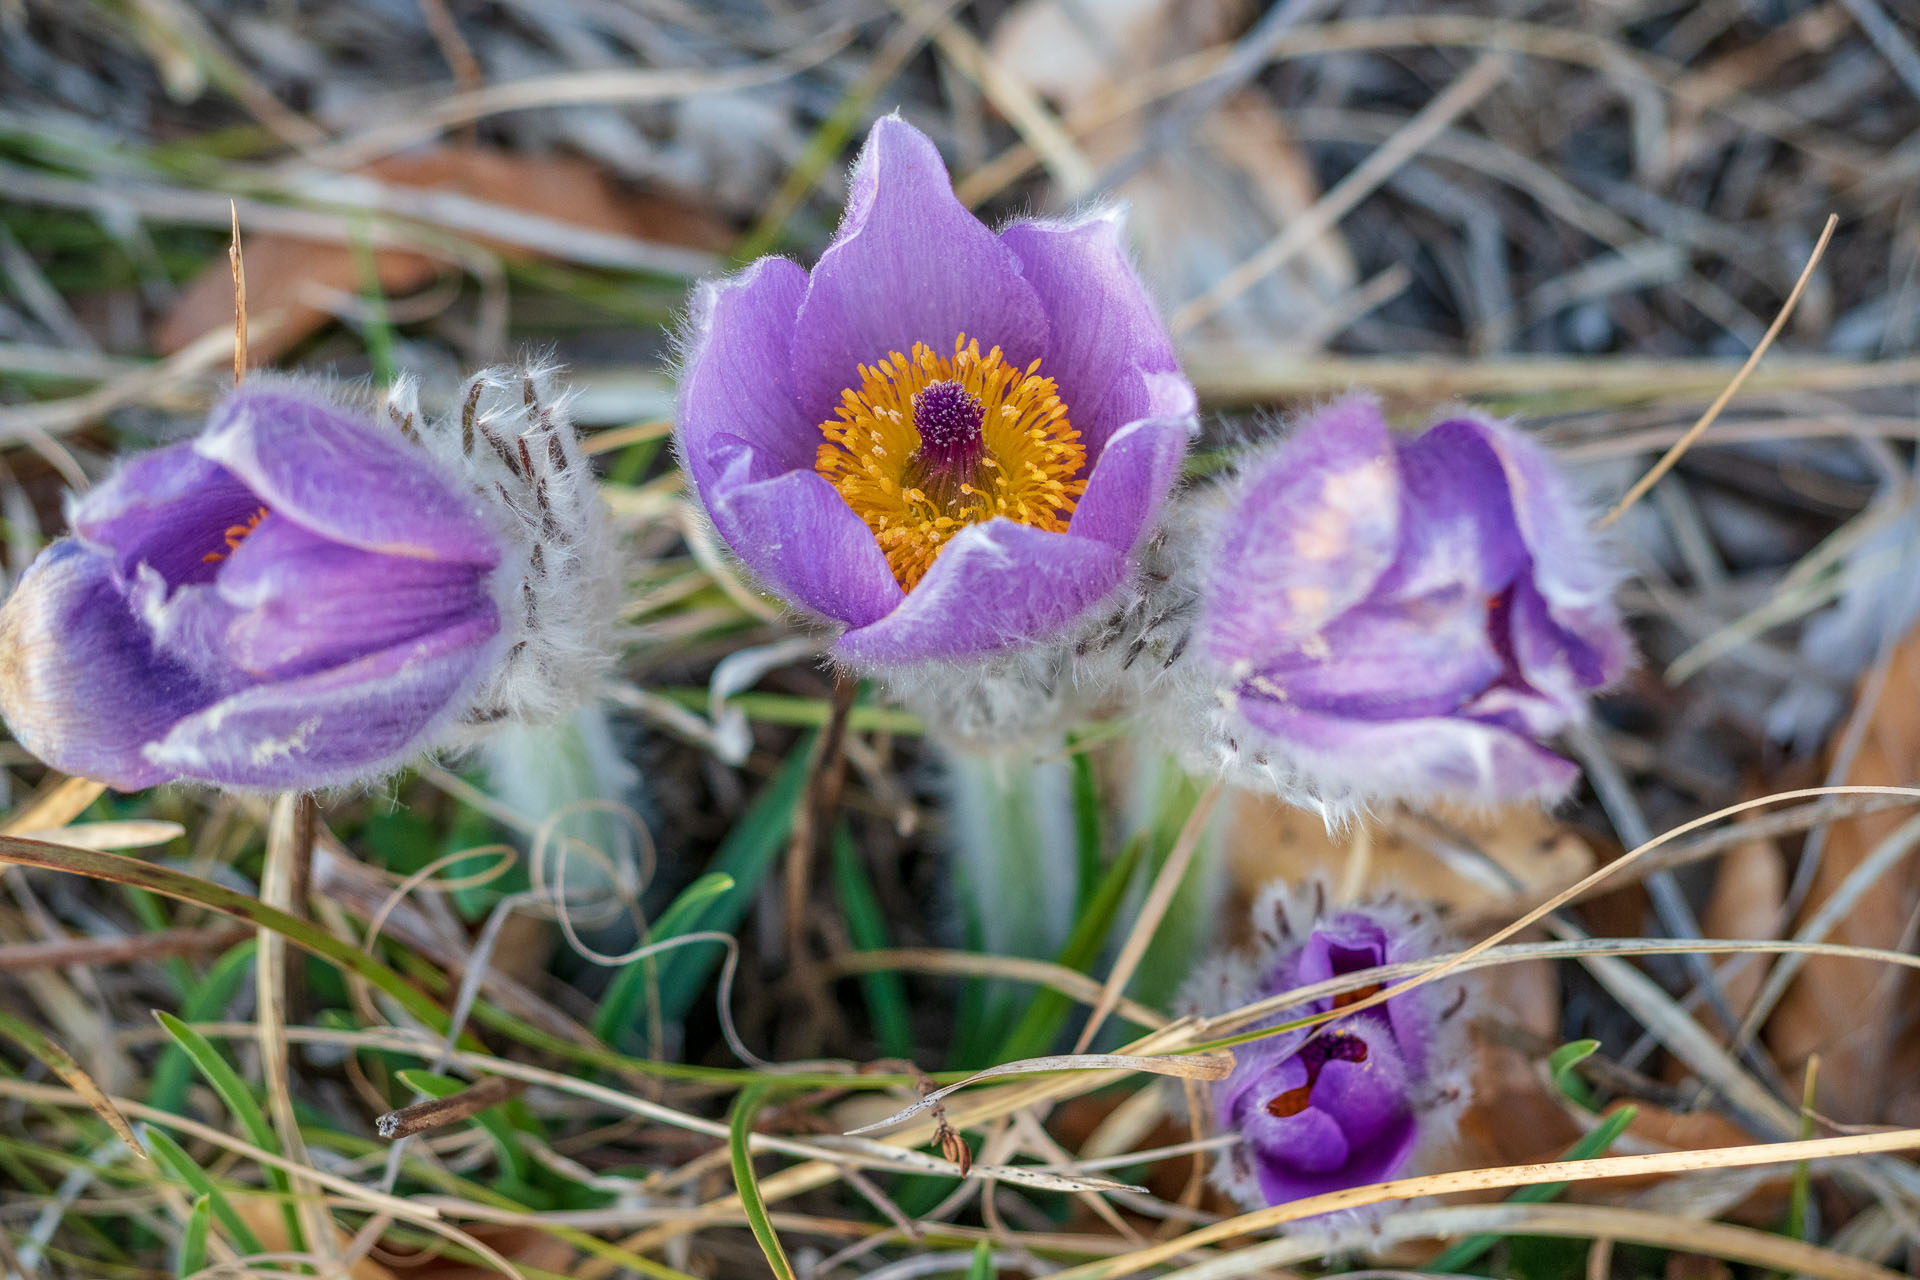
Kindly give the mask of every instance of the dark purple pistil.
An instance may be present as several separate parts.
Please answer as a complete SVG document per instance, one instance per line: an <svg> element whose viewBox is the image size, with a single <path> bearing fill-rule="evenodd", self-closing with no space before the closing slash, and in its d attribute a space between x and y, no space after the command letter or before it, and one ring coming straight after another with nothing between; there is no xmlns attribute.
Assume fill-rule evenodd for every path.
<svg viewBox="0 0 1920 1280"><path fill-rule="evenodd" d="M915 456L932 472L949 476L964 476L971 473L981 459L984 449L982 427L985 414L981 402L956 381L941 381L930 385L913 395L914 425L919 435L920 446Z"/></svg>

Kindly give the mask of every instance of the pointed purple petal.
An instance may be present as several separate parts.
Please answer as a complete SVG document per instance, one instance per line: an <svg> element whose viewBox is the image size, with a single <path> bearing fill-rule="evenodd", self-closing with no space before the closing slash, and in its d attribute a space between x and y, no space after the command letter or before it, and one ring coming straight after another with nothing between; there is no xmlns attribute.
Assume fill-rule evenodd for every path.
<svg viewBox="0 0 1920 1280"><path fill-rule="evenodd" d="M1154 517L1178 476L1190 433L1188 420L1150 419L1129 424L1114 435L1098 458L1068 527L1072 536L1095 539L1126 555L1153 525Z"/></svg>
<svg viewBox="0 0 1920 1280"><path fill-rule="evenodd" d="M835 655L856 664L887 664L978 657L1055 634L1074 623L1119 586L1125 572L1125 557L1104 543L997 519L964 529L947 544L926 575L897 609L875 623L846 632L834 646Z"/></svg>
<svg viewBox="0 0 1920 1280"><path fill-rule="evenodd" d="M167 773L223 786L250 788L311 788L345 784L391 770L409 760L454 716L497 656L499 617L490 613L309 677L257 686L234 695L180 722L160 741L146 748L148 762Z"/></svg>
<svg viewBox="0 0 1920 1280"><path fill-rule="evenodd" d="M1147 417L1176 417L1192 413L1192 392L1180 374L1169 335L1132 262L1125 240L1124 214L1109 207L1070 222L1024 221L1003 230L999 240L1017 255L1051 325L1051 349L1039 372L1055 379L1073 425L1079 430L1089 458L1098 459L1107 443L1123 426ZM1186 408L1179 407L1179 387L1186 387ZM1171 380L1145 378L1147 374L1173 375Z"/></svg>
<svg viewBox="0 0 1920 1280"><path fill-rule="evenodd" d="M203 680L183 664L156 653L146 631L132 613L109 561L70 538L52 544L31 564L0 611L0 708L15 737L44 761L64 772L95 778L121 790L136 790L170 780L175 771L141 757L142 744L163 736L175 723L207 706L215 695Z"/></svg>
<svg viewBox="0 0 1920 1280"><path fill-rule="evenodd" d="M858 628L881 619L901 604L903 593L872 533L825 478L810 470L792 471L763 480L746 481L755 468L752 448L735 440L715 447L722 469L708 503L715 526L738 555L772 591L831 620Z"/></svg>
<svg viewBox="0 0 1920 1280"><path fill-rule="evenodd" d="M424 450L333 403L308 387L256 378L228 396L212 413L207 430L194 442L195 451L236 475L270 510L330 540L390 555L492 566L500 562L500 541L478 498L445 472Z"/></svg>
<svg viewBox="0 0 1920 1280"><path fill-rule="evenodd" d="M796 317L808 283L805 271L783 258L762 258L728 280L702 286L695 301L677 415L679 450L703 498L711 503L719 474L718 441L724 436L748 442L757 454L755 480L786 471L812 469L817 448L823 441L817 420L800 414L793 392L791 357Z"/></svg>
<svg viewBox="0 0 1920 1280"><path fill-rule="evenodd" d="M1048 355L1048 321L1034 290L1022 277L1018 258L955 199L944 164L932 142L904 121L890 115L875 124L855 166L845 216L837 235L814 269L795 333L792 367L802 415L816 424L830 418L843 389L860 385L859 365L879 362L891 352L910 354L914 343L925 343L939 355L949 354L958 334L978 341L982 352L999 345L1010 364L1021 366Z"/></svg>
<svg viewBox="0 0 1920 1280"><path fill-rule="evenodd" d="M1290 650L1368 595L1395 558L1400 526L1400 498L1396 456L1376 404L1357 396L1324 409L1242 477L1231 503L1232 516L1213 550L1200 638L1208 653L1230 668L1239 663L1259 668L1271 656Z"/></svg>

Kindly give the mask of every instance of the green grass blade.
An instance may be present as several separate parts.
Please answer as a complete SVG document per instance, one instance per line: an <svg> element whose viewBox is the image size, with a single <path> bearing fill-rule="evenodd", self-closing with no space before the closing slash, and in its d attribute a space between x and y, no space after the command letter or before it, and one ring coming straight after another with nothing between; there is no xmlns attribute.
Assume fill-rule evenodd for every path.
<svg viewBox="0 0 1920 1280"><path fill-rule="evenodd" d="M1129 840L1096 888L1088 908L1080 916L1058 959L1062 965L1083 973L1098 959L1118 916L1148 843L1144 834ZM1001 1046L993 1061L1006 1062L1045 1054L1059 1035L1074 1003L1067 995L1045 989L1034 996L1017 1026Z"/></svg>
<svg viewBox="0 0 1920 1280"><path fill-rule="evenodd" d="M233 1209L225 1196L177 1142L162 1129L150 1125L146 1130L145 1141L157 1162L198 1197L205 1197L211 1203L211 1210L242 1254L257 1254L265 1251L259 1239Z"/></svg>
<svg viewBox="0 0 1920 1280"><path fill-rule="evenodd" d="M774 1230L753 1169L749 1143L752 1122L765 1098L767 1086L758 1083L742 1091L735 1104L729 1123L729 1144L736 1187L749 1225L777 1280L794 1280L794 1271Z"/></svg>
<svg viewBox="0 0 1920 1280"><path fill-rule="evenodd" d="M832 842L833 877L849 934L856 951L884 950L890 945L884 914L845 823L836 825ZM894 1058L911 1058L913 1038L904 982L896 972L878 972L861 975L860 982L883 1055Z"/></svg>
<svg viewBox="0 0 1920 1280"><path fill-rule="evenodd" d="M1077 734L1068 734L1075 833L1076 870L1076 917L1083 915L1095 897L1101 878L1104 860L1101 799L1090 752L1076 749L1081 741Z"/></svg>
<svg viewBox="0 0 1920 1280"><path fill-rule="evenodd" d="M241 1125L254 1145L272 1154L283 1154L278 1137L252 1092L219 1051L201 1033L168 1012L156 1010L153 1015L189 1056L195 1066ZM304 1248L304 1231L295 1206L289 1201L282 1201L282 1212L295 1248ZM291 1182L285 1170L266 1165L264 1173L271 1187L285 1194L291 1194Z"/></svg>
<svg viewBox="0 0 1920 1280"><path fill-rule="evenodd" d="M1548 1070L1554 1085L1568 1098L1589 1110L1594 1110L1596 1105L1595 1096L1584 1080L1573 1072L1578 1065L1600 1049L1600 1041L1591 1039L1584 1039L1567 1043L1554 1050L1548 1057Z"/></svg>
<svg viewBox="0 0 1920 1280"><path fill-rule="evenodd" d="M195 1198L185 1230L176 1266L176 1274L183 1278L197 1274L207 1266L207 1243L211 1214L212 1197L206 1193Z"/></svg>
<svg viewBox="0 0 1920 1280"><path fill-rule="evenodd" d="M976 1243L975 1250L967 1274L967 1280L994 1280L995 1273L992 1262L991 1243L986 1240L981 1240Z"/></svg>
<svg viewBox="0 0 1920 1280"><path fill-rule="evenodd" d="M216 960L202 979L187 995L181 1007L181 1021L192 1023L215 1020L230 1005L251 969L256 943L250 939L235 946ZM183 1112L187 1091L194 1069L192 1059L178 1043L166 1046L155 1068L147 1100L150 1106L177 1114Z"/></svg>
<svg viewBox="0 0 1920 1280"><path fill-rule="evenodd" d="M217 1049L201 1033L166 1011L155 1010L154 1016L189 1056L204 1078L247 1132L250 1142L274 1154L281 1154L278 1139L252 1092Z"/></svg>
<svg viewBox="0 0 1920 1280"><path fill-rule="evenodd" d="M625 1039L636 1025L638 1014L650 980L657 974L661 958L656 955L641 958L626 965L614 976L596 1012L593 1024L594 1033L604 1044L615 1045ZM656 942L679 936L691 930L702 908L713 899L733 889L736 883L728 874L713 872L702 876L684 889L652 925L648 932L649 939Z"/></svg>
<svg viewBox="0 0 1920 1280"><path fill-rule="evenodd" d="M798 741L775 776L722 843L708 872L725 874L735 882L732 888L707 901L688 931L709 930L731 933L736 929L758 891L762 880L784 846L808 771L815 735L808 733ZM682 1019L722 958L717 945L677 949L661 959L661 1016L670 1023Z"/></svg>

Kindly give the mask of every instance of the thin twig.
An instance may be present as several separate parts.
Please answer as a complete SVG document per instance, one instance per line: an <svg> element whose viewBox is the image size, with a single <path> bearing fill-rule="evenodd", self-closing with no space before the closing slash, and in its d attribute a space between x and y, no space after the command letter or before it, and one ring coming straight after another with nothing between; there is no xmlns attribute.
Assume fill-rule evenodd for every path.
<svg viewBox="0 0 1920 1280"><path fill-rule="evenodd" d="M490 1076L459 1092L445 1097L424 1100L382 1115L375 1120L376 1131L383 1139L398 1140L453 1123L463 1121L488 1108L523 1093L527 1086L525 1081L498 1076Z"/></svg>
<svg viewBox="0 0 1920 1280"><path fill-rule="evenodd" d="M1598 523L1597 527L1603 529L1615 522L1656 484L1718 417L1763 357L1794 311L1838 224L1838 215L1831 213L1807 263L1782 306L1759 343L1734 376L1701 417Z"/></svg>

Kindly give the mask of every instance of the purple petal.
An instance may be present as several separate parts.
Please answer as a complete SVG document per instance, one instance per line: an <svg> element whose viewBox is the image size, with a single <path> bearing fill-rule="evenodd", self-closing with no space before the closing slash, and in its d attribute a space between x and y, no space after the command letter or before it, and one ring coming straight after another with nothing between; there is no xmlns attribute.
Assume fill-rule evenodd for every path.
<svg viewBox="0 0 1920 1280"><path fill-rule="evenodd" d="M1579 501L1546 450L1514 428L1478 415L1443 421L1427 434L1444 431L1478 437L1503 467L1515 523L1536 559L1536 580L1551 603L1581 604L1609 598L1619 576L1604 553L1602 540L1595 534L1585 504Z"/></svg>
<svg viewBox="0 0 1920 1280"><path fill-rule="evenodd" d="M1393 560L1397 548L1400 508L1396 460L1385 424L1372 401L1353 397L1323 411L1241 479L1213 557L1200 636L1210 655L1230 667L1243 663L1258 668L1270 657L1290 650L1367 596Z"/></svg>
<svg viewBox="0 0 1920 1280"><path fill-rule="evenodd" d="M213 584L182 588L161 601L142 594L143 611L164 647L196 665L210 660L250 682L305 676L498 611L487 590L486 571L473 565L385 556L330 542L276 515L268 518L234 553Z"/></svg>
<svg viewBox="0 0 1920 1280"><path fill-rule="evenodd" d="M190 441L135 454L99 484L72 502L69 525L82 540L111 557L124 583L131 583L137 564L150 564L169 585L210 580L217 568L205 555L226 552L225 531L245 524L263 503L234 474L198 455Z"/></svg>
<svg viewBox="0 0 1920 1280"><path fill-rule="evenodd" d="M94 778L122 790L136 790L172 779L174 771L142 757L141 745L164 735L175 723L207 706L215 694L190 668L159 653L130 609L109 560L70 538L52 544L31 564L0 611L0 708L15 737L38 757L60 771Z"/></svg>
<svg viewBox="0 0 1920 1280"><path fill-rule="evenodd" d="M1261 669L1246 696L1277 698L1326 714L1372 721L1450 714L1501 676L1504 666L1490 639L1484 599L1456 588L1438 598L1395 605L1367 604L1350 610L1318 631L1308 651L1297 651Z"/></svg>
<svg viewBox="0 0 1920 1280"><path fill-rule="evenodd" d="M1273 1117L1261 1107L1251 1113L1245 1128L1246 1139L1252 1148L1261 1188L1269 1203L1277 1204L1353 1184L1340 1176L1354 1153L1336 1118L1315 1106L1288 1117Z"/></svg>
<svg viewBox="0 0 1920 1280"><path fill-rule="evenodd" d="M1408 1095L1410 1085L1404 1067L1399 1065L1388 1038L1383 1032L1364 1036L1370 1051L1368 1062L1327 1061L1313 1092L1315 1108L1333 1116L1347 1139L1351 1154L1343 1173L1343 1185L1357 1185L1389 1179L1402 1170L1413 1151L1418 1134Z"/></svg>
<svg viewBox="0 0 1920 1280"><path fill-rule="evenodd" d="M496 658L499 619L492 613L308 677L257 686L236 694L179 723L163 739L145 749L148 762L169 774L232 787L308 789L347 783L398 767L419 751L437 729L453 717Z"/></svg>
<svg viewBox="0 0 1920 1280"><path fill-rule="evenodd" d="M1133 265L1125 240L1123 212L1108 207L1071 222L1018 221L1001 232L1000 241L1015 253L1050 323L1053 344L1040 371L1056 380L1071 420L1080 433L1089 458L1098 458L1109 440L1126 424L1151 416L1180 416L1181 410L1154 403L1156 391L1164 399L1170 390L1163 381L1150 388L1145 373L1169 374L1183 387L1171 340Z"/></svg>
<svg viewBox="0 0 1920 1280"><path fill-rule="evenodd" d="M1101 542L996 519L964 529L946 545L926 575L898 608L875 623L848 631L833 648L837 656L856 663L901 663L982 656L1053 634L1070 625L1120 585L1126 567L1123 554Z"/></svg>
<svg viewBox="0 0 1920 1280"><path fill-rule="evenodd" d="M1497 803L1532 797L1558 799L1579 775L1576 767L1514 729L1456 716L1370 722L1329 715L1268 700L1246 698L1238 704L1250 726L1284 744L1286 753L1319 772L1333 787L1414 799L1452 794L1464 800Z"/></svg>
<svg viewBox="0 0 1920 1280"><path fill-rule="evenodd" d="M1130 553L1148 528L1179 473L1189 436L1190 421L1155 419L1131 423L1115 434L1100 454L1068 527L1072 536L1097 540L1124 554Z"/></svg>
<svg viewBox="0 0 1920 1280"><path fill-rule="evenodd" d="M723 469L707 502L716 528L744 562L775 592L826 617L857 628L881 620L900 605L904 595L870 529L853 512L829 482L811 470L792 471L763 480L746 480L756 466L752 448L736 440L717 447Z"/></svg>
<svg viewBox="0 0 1920 1280"><path fill-rule="evenodd" d="M930 139L891 115L876 122L856 164L843 223L813 272L794 337L792 367L802 415L815 424L830 418L843 389L860 385L859 365L875 363L894 351L907 355L918 341L944 356L962 332L985 350L997 345L1017 367L1048 355L1048 322L1033 288L1022 278L1019 260L954 197L944 164Z"/></svg>
<svg viewBox="0 0 1920 1280"><path fill-rule="evenodd" d="M1586 693L1616 680L1631 659L1631 642L1610 604L1553 611L1530 580L1517 584L1507 615L1513 661L1528 684L1563 709L1563 721L1577 715L1585 705Z"/></svg>
<svg viewBox="0 0 1920 1280"><path fill-rule="evenodd" d="M1482 599L1501 591L1527 568L1530 554L1517 526L1500 458L1466 422L1444 422L1397 448L1405 503L1400 554L1394 567L1378 584L1375 594L1412 598L1465 587Z"/></svg>
<svg viewBox="0 0 1920 1280"><path fill-rule="evenodd" d="M708 500L721 471L716 443L723 435L748 443L757 454L753 480L792 470L812 470L817 448L823 441L816 419L801 415L794 398L791 359L795 321L807 284L806 272L786 259L762 258L729 280L702 286L695 303L689 354L681 384L677 418L681 453L702 496Z"/></svg>
<svg viewBox="0 0 1920 1280"><path fill-rule="evenodd" d="M252 379L217 406L193 448L240 478L270 510L332 541L390 555L491 566L500 562L499 538L476 497L443 472L424 450L336 405L309 388L268 379Z"/></svg>

